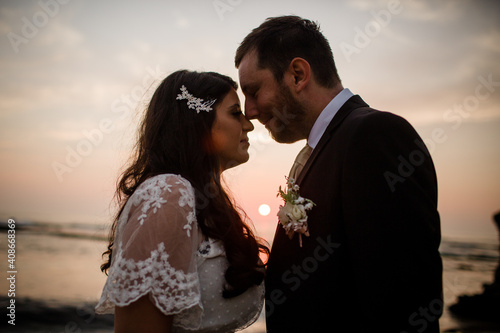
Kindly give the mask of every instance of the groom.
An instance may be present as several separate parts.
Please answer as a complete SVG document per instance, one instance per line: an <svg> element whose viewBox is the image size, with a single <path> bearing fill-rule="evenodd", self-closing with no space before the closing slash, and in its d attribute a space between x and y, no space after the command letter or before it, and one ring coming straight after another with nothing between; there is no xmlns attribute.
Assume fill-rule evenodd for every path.
<svg viewBox="0 0 500 333"><path fill-rule="evenodd" d="M246 36L236 52L235 63L239 71L240 84L245 97L245 111L247 119L258 119L279 143L290 143L306 139L305 156L310 155L295 177L300 188L300 195L316 204L308 213L309 236L296 234L290 239L283 228L278 224L269 261L266 282L266 315L268 332L439 332L439 318L443 310L442 291L442 264L438 249L440 242L440 221L437 209L437 180L432 160L420 137L409 123L399 116L370 108L361 98L342 86L329 44L314 22L294 16L282 16L268 19Z"/></svg>

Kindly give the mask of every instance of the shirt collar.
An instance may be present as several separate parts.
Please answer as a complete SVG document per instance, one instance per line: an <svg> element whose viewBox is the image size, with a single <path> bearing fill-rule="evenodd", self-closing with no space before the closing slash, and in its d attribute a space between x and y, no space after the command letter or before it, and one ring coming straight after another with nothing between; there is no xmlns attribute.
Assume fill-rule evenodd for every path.
<svg viewBox="0 0 500 333"><path fill-rule="evenodd" d="M354 95L348 88L344 88L340 93L336 95L322 111L316 120L310 132L307 142L310 147L314 149L331 121L338 111L343 105L346 101Z"/></svg>

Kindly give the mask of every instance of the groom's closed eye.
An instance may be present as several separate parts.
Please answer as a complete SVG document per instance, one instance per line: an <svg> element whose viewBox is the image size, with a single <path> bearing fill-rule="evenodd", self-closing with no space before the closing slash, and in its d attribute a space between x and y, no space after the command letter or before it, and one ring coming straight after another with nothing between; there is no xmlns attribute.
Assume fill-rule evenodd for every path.
<svg viewBox="0 0 500 333"><path fill-rule="evenodd" d="M250 85L246 85L248 86L242 87L242 91L245 96L247 97L251 97L255 96L255 95L257 91L257 87Z"/></svg>

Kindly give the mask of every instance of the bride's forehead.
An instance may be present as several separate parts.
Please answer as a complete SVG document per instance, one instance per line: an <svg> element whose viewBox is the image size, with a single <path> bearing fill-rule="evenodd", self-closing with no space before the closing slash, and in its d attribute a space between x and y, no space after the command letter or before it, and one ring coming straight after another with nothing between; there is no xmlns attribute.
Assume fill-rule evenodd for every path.
<svg viewBox="0 0 500 333"><path fill-rule="evenodd" d="M233 89L231 89L224 97L219 106L225 108L229 108L235 106L240 106L240 101L238 96L235 90Z"/></svg>

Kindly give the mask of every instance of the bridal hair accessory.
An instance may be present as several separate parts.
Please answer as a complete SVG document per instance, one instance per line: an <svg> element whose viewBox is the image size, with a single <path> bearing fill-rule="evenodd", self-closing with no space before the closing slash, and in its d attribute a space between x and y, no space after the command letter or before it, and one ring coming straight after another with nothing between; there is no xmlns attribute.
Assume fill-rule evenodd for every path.
<svg viewBox="0 0 500 333"><path fill-rule="evenodd" d="M208 101L204 101L203 99L195 97L191 94L190 94L187 89L183 84L180 89L182 94L178 94L176 99L178 100L182 100L186 99L188 108L193 109L197 111L197 113L200 113L200 111L204 111L208 112L212 110L211 106L216 102L216 99L215 99Z"/></svg>
<svg viewBox="0 0 500 333"><path fill-rule="evenodd" d="M277 215L280 223L285 230L289 238L292 239L295 232L299 234L299 244L302 248L302 235L309 236L307 220L308 216L306 211L311 209L315 206L314 202L299 195L299 187L293 178L285 177L287 180L287 188L286 192L282 190L280 185L277 196L281 196L284 201L285 205L280 205L280 207Z"/></svg>

